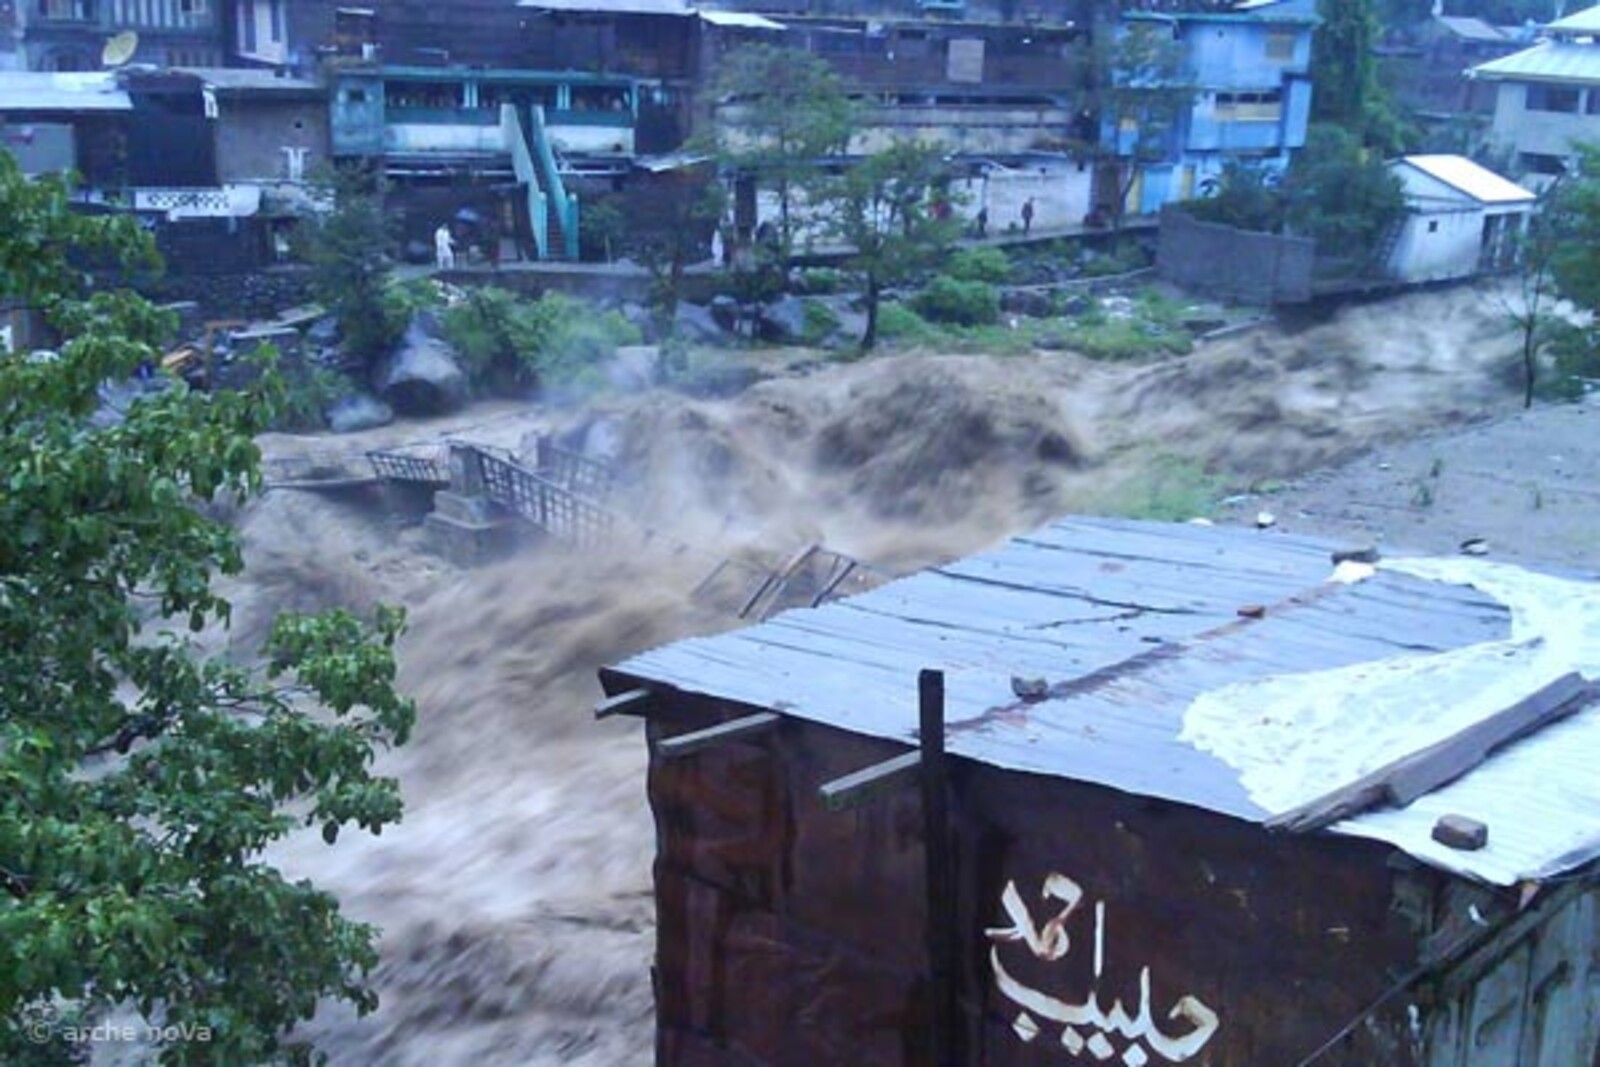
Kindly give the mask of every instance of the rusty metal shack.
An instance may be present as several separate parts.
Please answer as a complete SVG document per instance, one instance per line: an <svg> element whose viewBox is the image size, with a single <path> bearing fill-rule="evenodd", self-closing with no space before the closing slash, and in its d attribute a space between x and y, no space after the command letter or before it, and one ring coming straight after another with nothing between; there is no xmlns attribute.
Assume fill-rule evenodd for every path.
<svg viewBox="0 0 1600 1067"><path fill-rule="evenodd" d="M1388 559L1274 531L1068 518L978 554L819 608L794 610L740 631L677 642L602 671L601 715L643 715L651 748L648 789L658 831L657 1063L664 1067L1192 1064L1232 1067L1600 1065L1600 774L1600 583L1470 559Z"/></svg>

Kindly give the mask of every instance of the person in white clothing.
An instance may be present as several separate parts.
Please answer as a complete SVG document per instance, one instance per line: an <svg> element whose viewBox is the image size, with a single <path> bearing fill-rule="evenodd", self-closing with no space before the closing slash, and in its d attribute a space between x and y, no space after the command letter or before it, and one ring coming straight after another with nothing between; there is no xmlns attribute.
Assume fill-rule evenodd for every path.
<svg viewBox="0 0 1600 1067"><path fill-rule="evenodd" d="M434 236L436 253L436 265L438 269L443 270L453 269L455 265L453 238L448 223L442 223L435 232Z"/></svg>

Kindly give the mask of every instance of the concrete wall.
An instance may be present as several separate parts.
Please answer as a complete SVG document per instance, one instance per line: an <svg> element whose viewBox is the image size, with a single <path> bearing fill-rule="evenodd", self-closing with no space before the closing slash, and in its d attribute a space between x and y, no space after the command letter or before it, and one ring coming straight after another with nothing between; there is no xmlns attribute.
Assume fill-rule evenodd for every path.
<svg viewBox="0 0 1600 1067"><path fill-rule="evenodd" d="M1600 140L1600 115L1585 114L1582 100L1577 114L1527 110L1526 105L1526 84L1505 82L1500 85L1489 139L1497 148L1515 151L1567 157L1575 156L1574 142ZM1587 90L1591 94L1600 94L1600 86Z"/></svg>
<svg viewBox="0 0 1600 1067"><path fill-rule="evenodd" d="M956 214L971 219L986 203L988 207L988 227L991 234L1005 232L1014 225L1020 231L1022 206L1031 198L1034 203L1033 227L1040 230L1081 226L1091 204L1092 168L1069 163L1053 164L1041 166L990 171L986 176L957 183L954 187L965 201L955 207Z"/></svg>
<svg viewBox="0 0 1600 1067"><path fill-rule="evenodd" d="M1407 282L1443 281L1468 277L1479 273L1483 255L1484 228L1492 216L1502 216L1504 221L1493 223L1499 235L1495 246L1502 251L1515 245L1511 234L1521 230L1527 218L1527 209L1489 211L1478 207L1462 207L1453 209L1416 211L1408 216L1387 266L1394 279Z"/></svg>
<svg viewBox="0 0 1600 1067"><path fill-rule="evenodd" d="M1484 215L1480 209L1463 207L1454 209L1415 212L1406 218L1398 241L1387 266L1395 280L1410 282L1438 281L1465 277L1476 272Z"/></svg>
<svg viewBox="0 0 1600 1067"><path fill-rule="evenodd" d="M289 99L223 97L219 102L219 121L217 125L217 151L220 180L226 182L290 179L288 148L303 149L303 173L308 175L319 165L329 161L329 108L326 100L317 98Z"/></svg>
<svg viewBox="0 0 1600 1067"><path fill-rule="evenodd" d="M872 109L862 118L860 128L851 141L851 152L868 153L886 149L893 141L909 139L938 145L954 152L1010 154L1038 149L1044 141L1059 139L1076 117L1066 108L1047 106L903 106Z"/></svg>
<svg viewBox="0 0 1600 1067"><path fill-rule="evenodd" d="M1067 161L1049 160L1032 166L992 167L985 174L952 181L952 214L970 224L982 209L988 208L987 230L990 235L1022 230L1022 207L1031 198L1034 206L1033 229L1044 230L1082 226L1091 206L1092 168ZM791 194L791 215L796 221L796 247L825 246L829 243L826 224L806 205L803 195L797 191ZM757 191L757 223L770 221L776 227L780 216L778 196L766 188Z"/></svg>
<svg viewBox="0 0 1600 1067"><path fill-rule="evenodd" d="M1245 231L1222 225L1197 221L1173 207L1162 210L1157 262L1158 271L1163 280L1209 296L1251 304L1295 303L1310 300L1315 244L1312 240Z"/></svg>
<svg viewBox="0 0 1600 1067"><path fill-rule="evenodd" d="M268 319L289 308L311 302L308 271L300 268L276 268L271 270L207 275L171 273L142 282L138 287L143 294L159 302L192 301L200 305L200 317L204 320L229 319Z"/></svg>
<svg viewBox="0 0 1600 1067"><path fill-rule="evenodd" d="M1309 68L1311 34L1308 26L1239 23L1192 22L1186 25L1184 32L1191 68L1199 84L1211 89L1226 88L1245 89L1279 84L1287 73L1306 73ZM1268 45L1278 34L1293 38L1293 55L1286 60L1268 57Z"/></svg>

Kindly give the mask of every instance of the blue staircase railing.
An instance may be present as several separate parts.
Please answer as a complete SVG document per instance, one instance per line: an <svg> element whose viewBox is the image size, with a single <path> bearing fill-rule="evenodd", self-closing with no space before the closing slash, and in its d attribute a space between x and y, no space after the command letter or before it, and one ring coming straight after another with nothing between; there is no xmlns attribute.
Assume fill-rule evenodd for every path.
<svg viewBox="0 0 1600 1067"><path fill-rule="evenodd" d="M545 113L543 106L534 105L531 110L532 149L540 170L543 188L547 191L562 233L564 258L574 260L578 258L579 211L577 198L567 192L561 179L546 128Z"/></svg>
<svg viewBox="0 0 1600 1067"><path fill-rule="evenodd" d="M537 252L540 259L551 258L549 243L549 209L516 107L508 104L501 107L501 126L503 138L511 156L515 177L527 190L529 219Z"/></svg>

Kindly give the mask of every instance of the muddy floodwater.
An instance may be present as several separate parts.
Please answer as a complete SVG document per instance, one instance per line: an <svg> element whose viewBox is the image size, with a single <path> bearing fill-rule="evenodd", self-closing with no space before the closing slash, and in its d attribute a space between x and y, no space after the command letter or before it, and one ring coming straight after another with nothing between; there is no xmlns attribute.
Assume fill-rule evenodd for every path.
<svg viewBox="0 0 1600 1067"><path fill-rule="evenodd" d="M384 928L379 1012L362 1020L330 1010L307 1030L339 1065L646 1064L652 1052L650 869L655 841L644 791L645 746L636 723L592 721L596 667L675 638L736 625L726 608L693 603L688 592L724 556L752 549L780 557L815 540L896 573L955 557L1068 510L1124 510L1150 494L1149 471L1211 471L1234 487L1287 479L1404 438L1517 407L1516 383L1503 372L1517 350L1502 303L1477 289L1458 289L1358 307L1297 331L1270 325L1162 362L1096 364L1065 353L996 358L900 354L765 382L733 398L701 402L666 392L606 397L578 411L479 407L446 423L395 427L333 442L267 437L268 455L333 445L351 450L453 430L510 444L530 430L558 430L615 459L626 481L615 504L653 538L586 555L548 548L477 570L460 570L428 552L422 532L351 504L278 490L236 516L247 542L248 574L229 589L238 602L232 643L246 653L275 610L385 601L406 605L412 625L401 649L402 685L421 705L415 740L382 761L404 784L405 821L376 838L348 834L330 849L314 834L288 842L272 858L341 895L349 914Z"/></svg>

